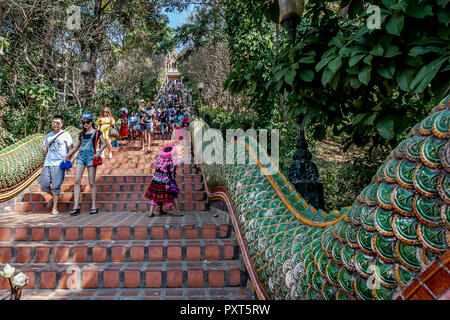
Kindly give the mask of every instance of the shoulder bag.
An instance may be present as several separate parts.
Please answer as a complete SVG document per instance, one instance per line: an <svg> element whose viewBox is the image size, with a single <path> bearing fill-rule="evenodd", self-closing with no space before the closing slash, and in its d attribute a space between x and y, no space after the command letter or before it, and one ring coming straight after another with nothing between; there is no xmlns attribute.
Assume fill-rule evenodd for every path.
<svg viewBox="0 0 450 320"><path fill-rule="evenodd" d="M96 167L102 164L102 160L101 156L95 156L98 140L98 131L100 130L96 130L96 133L94 147L94 151L93 166Z"/></svg>

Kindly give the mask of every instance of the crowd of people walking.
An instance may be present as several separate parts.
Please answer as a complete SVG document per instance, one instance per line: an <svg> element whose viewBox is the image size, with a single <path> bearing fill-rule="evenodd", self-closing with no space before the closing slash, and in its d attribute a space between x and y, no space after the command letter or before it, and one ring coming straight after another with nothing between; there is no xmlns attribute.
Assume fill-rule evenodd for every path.
<svg viewBox="0 0 450 320"><path fill-rule="evenodd" d="M147 102L142 98L136 110L129 113L127 108L120 109L121 115L116 122L110 109L106 107L102 109L101 113L95 122L93 115L88 113L82 114L81 119L82 128L78 135L78 142L74 144L71 135L66 131L62 129L64 121L63 117L59 115L54 116L52 122L52 131L48 133L44 141L45 159L40 182L42 191L50 193L52 197L47 206L53 215L60 214L57 206L65 171L72 167L71 158L78 151L75 163L74 204L69 215L75 216L81 214L80 197L82 175L87 167L88 179L92 196L91 215L99 212L96 201L96 180L97 166L103 164L103 158L113 159L113 148L119 147L118 141L122 139L124 145L133 140L140 140L140 152L150 153L155 129L159 125L163 139L172 139L176 143L169 143L161 148L157 157L154 161L155 172L146 192L143 196L150 201L149 217L155 216L155 208L159 206L159 215L167 214L170 207L175 206L173 216L183 216L178 201L179 188L176 182L176 171L180 164L176 142L183 139L183 129L189 125L189 107L185 109L181 93L181 84L171 81L159 92L157 99ZM103 154L106 148L108 155Z"/></svg>

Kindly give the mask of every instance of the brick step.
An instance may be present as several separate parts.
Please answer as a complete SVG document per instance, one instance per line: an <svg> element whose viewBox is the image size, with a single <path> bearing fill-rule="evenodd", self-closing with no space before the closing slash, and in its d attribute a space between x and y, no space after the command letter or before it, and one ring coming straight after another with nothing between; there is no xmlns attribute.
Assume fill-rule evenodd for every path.
<svg viewBox="0 0 450 320"><path fill-rule="evenodd" d="M246 278L245 269L238 260L229 260L227 261L210 261L196 262L192 261L168 262L142 262L106 263L102 264L94 263L72 263L47 265L49 264L14 264L16 271L25 273L29 280L28 284L23 288L28 289L36 288L45 289L70 289L77 285L82 288L183 288L196 287L200 288L207 287L237 287L246 285ZM9 284L6 278L0 276L0 289L9 289Z"/></svg>
<svg viewBox="0 0 450 320"><path fill-rule="evenodd" d="M97 169L97 177L107 175L131 176L143 176L141 175L150 176L148 175L153 176L154 170L154 168L152 172L153 165L149 164L150 165L145 165L144 167L140 166L138 168L132 167L127 167L126 165L122 166L114 167L109 165L105 165L105 167ZM180 175L180 172L177 169L177 175ZM181 172L182 176L184 172Z"/></svg>
<svg viewBox="0 0 450 320"><path fill-rule="evenodd" d="M145 200L115 201L116 202L104 201L97 201L96 205L99 210L99 213L105 212L130 211L148 212L150 208L150 201L146 199ZM16 202L15 207L15 211L18 212L42 213L47 212L45 200L39 202ZM204 211L208 210L207 201L200 201L194 200L192 201L184 200L179 199L180 210L185 211ZM73 201L68 202L64 201L58 203L57 207L59 212L67 213L73 209ZM81 212L88 212L91 208L91 202L80 202L81 208Z"/></svg>
<svg viewBox="0 0 450 320"><path fill-rule="evenodd" d="M163 289L159 288L133 288L119 289L115 288L91 289L80 289L76 290L66 289L57 289L53 290L45 289L38 289L24 290L22 296L21 300L165 300L163 301L172 300L254 300L252 295L247 289L232 287L217 287L215 288L167 288ZM0 292L0 299L5 299L9 297L9 292Z"/></svg>
<svg viewBox="0 0 450 320"><path fill-rule="evenodd" d="M148 199L144 197L147 187L145 187L145 190L139 192L123 191L107 192L97 191L96 197L97 201L148 201ZM202 191L183 191L178 196L178 201L194 201L192 200L202 201L207 200L206 192ZM34 193L27 193L22 197L21 202L45 202L49 201L53 197L49 194L45 193L32 192ZM62 192L59 197L59 201L66 202L70 202L74 200L74 192ZM84 201L92 201L92 192L81 192L79 200Z"/></svg>
<svg viewBox="0 0 450 320"><path fill-rule="evenodd" d="M238 258L239 246L230 239L190 240L180 239L178 240L133 240L125 241L121 240L113 241L51 241L20 242L10 243L0 242L0 263L55 263L120 262L172 261L234 260Z"/></svg>
<svg viewBox="0 0 450 320"><path fill-rule="evenodd" d="M126 183L122 184L116 183L112 184L110 183L108 184L97 184L97 193L106 192L113 192L117 193L128 192L144 193L147 191L149 184L139 183ZM177 183L179 188L181 192L198 191L203 191L204 189L203 183L199 182L183 182L181 183ZM31 195L33 193L41 193L41 188L39 184L36 184L31 187L30 191L23 196ZM74 185L64 184L60 187L62 192L74 192ZM81 192L90 192L91 189L88 183L84 184L81 184L80 187ZM46 202L50 199L49 195L45 193L42 193Z"/></svg>
<svg viewBox="0 0 450 320"><path fill-rule="evenodd" d="M112 159L104 160L104 165L97 167L97 176L102 175L120 175L124 168L128 172L137 172L131 175L153 175L155 169L153 164L156 156L151 159L144 162L140 159L136 160L132 162L126 160L122 158L118 159ZM186 168L181 167L177 168L177 175L192 174L198 174L199 172L197 168L190 165ZM69 175L74 176L76 170L72 169L68 174ZM112 173L106 173L107 170L112 170Z"/></svg>
<svg viewBox="0 0 450 320"><path fill-rule="evenodd" d="M105 175L101 176L97 175L96 180L96 185L105 184L134 184L138 183L147 184L147 188L150 183L151 183L153 176L150 172L148 175L138 176L109 176ZM202 174L185 174L183 175L177 175L176 179L177 183L197 183L202 182ZM75 179L74 175L69 175L64 178L63 185L72 185L75 183ZM88 177L86 173L81 179L81 184L89 184Z"/></svg>
<svg viewBox="0 0 450 320"><path fill-rule="evenodd" d="M27 214L29 222L24 221L18 226L0 226L0 237L1 243L14 242L15 245L22 241L62 241L103 240L136 240L167 239L199 239L219 239L228 238L231 233L231 225L223 223L207 223L187 220L188 216L196 213L187 213L185 217L179 218L167 217L169 218L157 217L150 218L145 216L136 226L122 225L121 220L112 220L109 216L107 220L101 221L102 217L98 216L96 220L87 222L86 226L81 224L83 217L82 215L75 217L65 217L46 215L53 223L49 225L44 225L37 219L33 219L33 216L44 216L40 214ZM111 213L108 215L120 215L118 219L123 219L123 213ZM94 219L89 215L85 215L85 221ZM129 213L125 213L131 217L137 214ZM152 224L151 219L156 219Z"/></svg>

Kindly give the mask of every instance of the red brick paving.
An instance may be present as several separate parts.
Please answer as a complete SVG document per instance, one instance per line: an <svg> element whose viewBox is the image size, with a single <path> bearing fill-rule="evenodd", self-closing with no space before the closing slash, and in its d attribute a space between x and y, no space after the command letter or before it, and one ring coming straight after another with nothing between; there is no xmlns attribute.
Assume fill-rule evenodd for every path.
<svg viewBox="0 0 450 320"><path fill-rule="evenodd" d="M27 274L30 280L23 292L23 300L46 300L65 299L69 300L174 299L219 299L230 300L253 299L252 294L240 285L246 282L244 266L237 259L238 244L230 239L230 225L221 222L209 213L201 176L193 165L187 164L179 167L177 181L181 190L179 201L185 216L179 217L168 215L149 218L147 214L149 203L143 196L152 178L152 161L161 146L170 141L154 140L151 154L145 154L135 151L137 143L133 142L130 147L121 147L120 153L114 152L114 159L107 159L97 172L99 215L89 215L91 196L86 174L82 180L81 206L82 212L79 216L73 217L65 213L73 207L73 172L67 176L63 184L60 207L64 212L58 216L51 216L45 208L45 202L49 200L49 196L40 192L39 186L35 183L16 206L17 212L0 215L0 264L9 263ZM0 279L0 288L7 289L9 285ZM0 290L0 298L7 297L6 291Z"/></svg>

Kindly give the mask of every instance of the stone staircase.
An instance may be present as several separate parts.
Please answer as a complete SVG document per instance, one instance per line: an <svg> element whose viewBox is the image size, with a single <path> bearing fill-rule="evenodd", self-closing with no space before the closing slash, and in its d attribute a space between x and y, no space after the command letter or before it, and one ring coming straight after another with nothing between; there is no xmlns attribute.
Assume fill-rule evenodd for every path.
<svg viewBox="0 0 450 320"><path fill-rule="evenodd" d="M0 269L8 262L28 276L29 282L24 289L23 299L234 299L253 299L252 293L246 289L247 279L245 267L239 259L239 245L231 238L232 226L219 220L209 212L201 175L193 164L184 164L177 171L177 179L181 192L179 202L185 216L179 217L168 215L148 218L149 202L143 195L151 181L154 169L152 165L161 147L171 141L155 135L150 152L140 151L139 141L120 142L120 148L113 152L113 159L106 158L103 165L97 169L97 203L99 214L89 215L91 197L86 171L82 181L81 204L81 215L73 217L66 213L73 208L74 169L65 179L58 208L63 214L52 216L46 208L46 202L50 200L50 196L41 192L38 184L33 185L16 205L16 212L0 215ZM9 289L9 284L0 276L0 289ZM7 290L1 290L0 297L7 297Z"/></svg>

